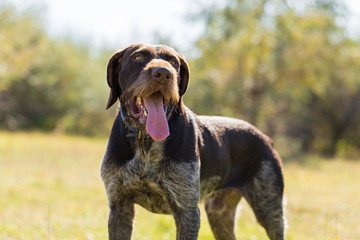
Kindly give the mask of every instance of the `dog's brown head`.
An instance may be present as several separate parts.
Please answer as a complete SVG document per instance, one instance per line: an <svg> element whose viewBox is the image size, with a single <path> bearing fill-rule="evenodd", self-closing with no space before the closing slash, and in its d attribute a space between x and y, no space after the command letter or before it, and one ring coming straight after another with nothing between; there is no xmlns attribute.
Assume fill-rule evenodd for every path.
<svg viewBox="0 0 360 240"><path fill-rule="evenodd" d="M107 82L111 89L109 98L106 109L110 108L119 98L129 115L139 123L138 125L143 126L152 139L160 141L165 139L169 134L169 130L167 120L167 116L174 107L183 113L183 108L182 97L188 87L189 77L189 68L187 63L183 56L170 47L159 45L134 44L124 49L116 51L110 59L107 68Z"/></svg>

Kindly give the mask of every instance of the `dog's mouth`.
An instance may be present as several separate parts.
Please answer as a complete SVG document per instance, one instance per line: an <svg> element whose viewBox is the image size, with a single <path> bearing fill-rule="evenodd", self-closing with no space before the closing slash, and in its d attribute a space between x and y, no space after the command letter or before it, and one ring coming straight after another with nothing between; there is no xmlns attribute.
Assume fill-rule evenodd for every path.
<svg viewBox="0 0 360 240"><path fill-rule="evenodd" d="M146 130L153 140L162 141L166 139L169 135L169 128L166 115L167 109L167 105L166 101L163 96L160 92L157 92L145 97L138 96L133 98L130 102L130 111L133 117L140 120L140 122L146 124Z"/></svg>

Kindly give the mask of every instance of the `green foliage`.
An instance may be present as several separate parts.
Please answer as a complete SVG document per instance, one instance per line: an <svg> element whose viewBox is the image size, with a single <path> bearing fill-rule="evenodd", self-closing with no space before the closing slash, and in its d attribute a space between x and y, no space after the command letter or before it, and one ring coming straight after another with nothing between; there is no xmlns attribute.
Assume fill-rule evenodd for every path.
<svg viewBox="0 0 360 240"><path fill-rule="evenodd" d="M224 4L216 5L210 9L200 9L199 17L206 20L206 32L197 42L197 50L201 55L194 59L188 59L191 66L191 85L185 97L185 103L197 113L223 115L242 118L257 126L275 139L277 146L285 152L285 157L304 152L319 152L330 156L338 153L342 156L359 154L360 142L360 80L360 39L350 38L343 27L337 23L346 20L346 9L336 0L325 1L321 0L300 2L293 0L228 0ZM108 134L115 110L105 111L104 106L107 99L108 89L105 79L107 61L111 53L103 50L93 50L89 45L76 43L68 39L53 39L47 36L36 13L19 12L8 4L2 4L0 11L0 128L9 130L24 129L38 129L91 135ZM169 42L169 38L158 33L155 37L159 43Z"/></svg>
<svg viewBox="0 0 360 240"><path fill-rule="evenodd" d="M0 127L12 130L37 128L49 131L55 130L92 135L107 132L110 125L111 114L105 114L104 105L106 101L107 89L105 78L105 68L107 59L103 56L105 52L96 57L91 56L90 47L78 44L66 39L56 40L48 38L34 14L19 13L13 8L8 6L0 10L0 24L2 31L0 31L0 82Z"/></svg>
<svg viewBox="0 0 360 240"><path fill-rule="evenodd" d="M295 151L317 151L329 155L334 155L338 149L345 146L343 140L347 139L346 143L359 147L360 123L360 82L358 78L360 69L360 54L359 40L349 38L346 33L344 27L337 25L338 20L345 17L345 8L337 1L314 1L298 4L294 1L276 0L260 0L255 2L247 0L229 0L225 7L201 13L209 20L206 33L197 43L202 55L192 61L193 75L191 93L187 100L199 113L227 115L241 117L258 126L271 136L277 138L290 138L300 144Z"/></svg>

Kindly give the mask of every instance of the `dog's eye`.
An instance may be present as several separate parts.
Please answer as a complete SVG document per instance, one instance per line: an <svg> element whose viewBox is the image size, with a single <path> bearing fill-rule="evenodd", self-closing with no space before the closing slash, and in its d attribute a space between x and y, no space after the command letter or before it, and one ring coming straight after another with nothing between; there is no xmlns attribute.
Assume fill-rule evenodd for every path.
<svg viewBox="0 0 360 240"><path fill-rule="evenodd" d="M174 66L177 66L178 64L176 60L173 59L169 61L170 64Z"/></svg>
<svg viewBox="0 0 360 240"><path fill-rule="evenodd" d="M137 55L135 55L133 59L137 61L143 61L145 59L144 56L143 56L139 54Z"/></svg>

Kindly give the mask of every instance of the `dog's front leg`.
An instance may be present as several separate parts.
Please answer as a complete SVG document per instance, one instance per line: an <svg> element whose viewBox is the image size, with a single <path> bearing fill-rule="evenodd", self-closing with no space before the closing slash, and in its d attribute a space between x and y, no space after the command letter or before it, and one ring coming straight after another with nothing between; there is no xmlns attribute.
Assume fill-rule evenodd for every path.
<svg viewBox="0 0 360 240"><path fill-rule="evenodd" d="M175 220L177 229L177 240L194 240L198 239L198 234L200 226L200 215L199 208L197 207L191 210L190 209L185 212L178 212L174 213Z"/></svg>
<svg viewBox="0 0 360 240"><path fill-rule="evenodd" d="M130 240L131 238L132 231L133 227L134 209L134 204L129 202L124 203L110 204L110 212L108 222L108 224L109 240Z"/></svg>
<svg viewBox="0 0 360 240"><path fill-rule="evenodd" d="M168 167L165 171L163 175L164 176L161 181L161 185L166 195L173 214L175 219L177 230L177 240L196 240L198 237L198 233L200 226L200 214L198 206L200 195L200 166L199 161L187 162L179 163L174 161L168 163Z"/></svg>

